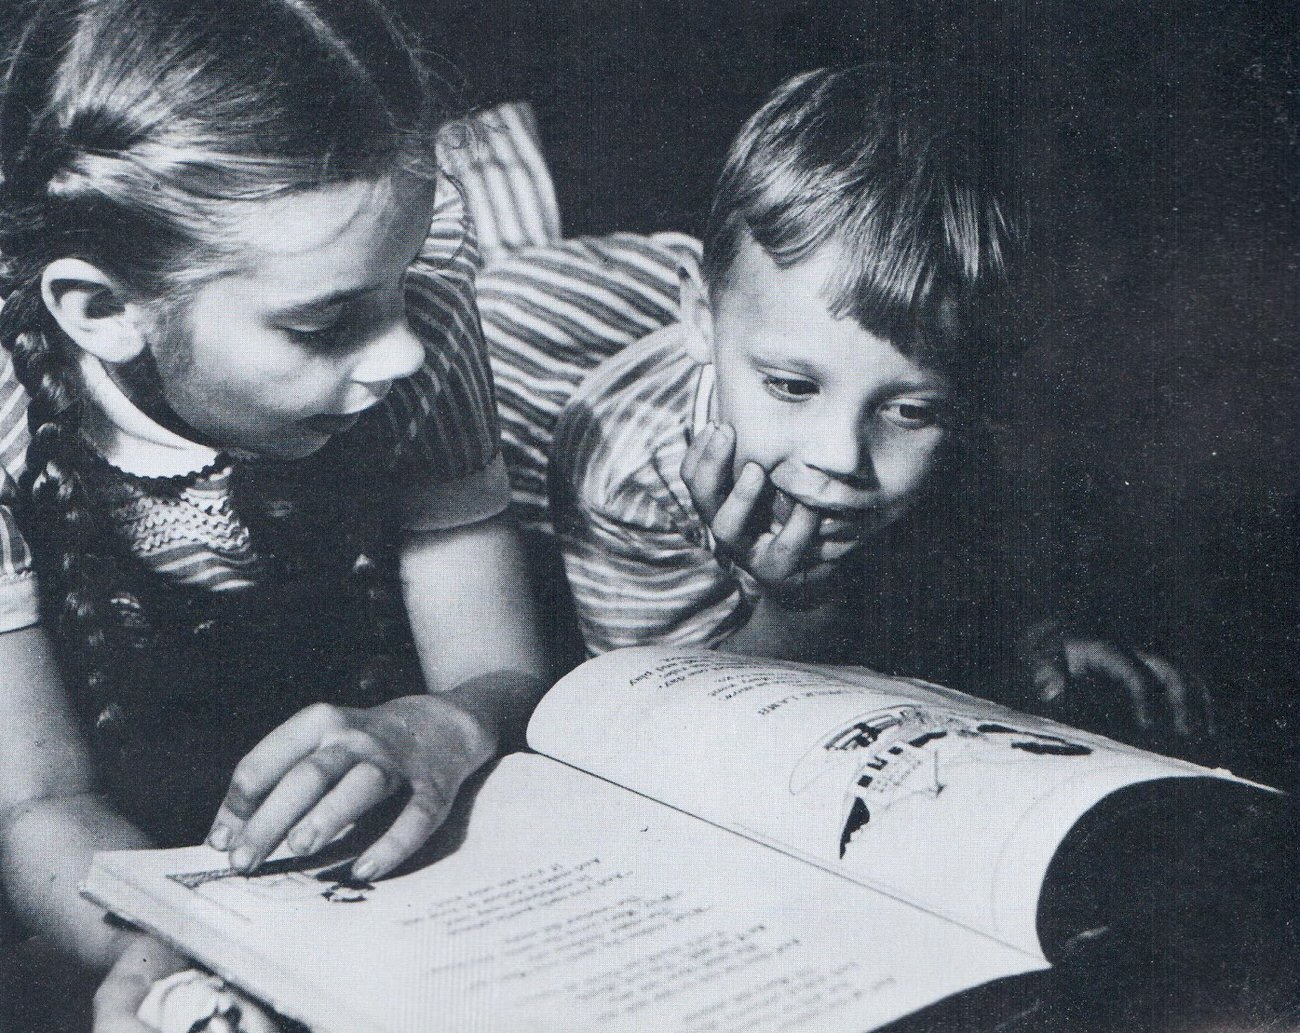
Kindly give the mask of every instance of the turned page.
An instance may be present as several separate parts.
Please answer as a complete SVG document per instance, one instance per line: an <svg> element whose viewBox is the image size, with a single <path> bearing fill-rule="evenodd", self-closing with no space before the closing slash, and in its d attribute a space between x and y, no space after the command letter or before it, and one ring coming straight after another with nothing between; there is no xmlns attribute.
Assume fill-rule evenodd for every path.
<svg viewBox="0 0 1300 1033"><path fill-rule="evenodd" d="M861 668L808 667L685 648L648 647L616 651L589 661L548 693L529 726L529 744L550 756L995 937L1024 951L1039 952L1035 922L1039 889L1054 851L1073 823L1102 798L1123 786L1152 779L1213 774L1231 776L1139 750L927 683L879 675Z"/></svg>

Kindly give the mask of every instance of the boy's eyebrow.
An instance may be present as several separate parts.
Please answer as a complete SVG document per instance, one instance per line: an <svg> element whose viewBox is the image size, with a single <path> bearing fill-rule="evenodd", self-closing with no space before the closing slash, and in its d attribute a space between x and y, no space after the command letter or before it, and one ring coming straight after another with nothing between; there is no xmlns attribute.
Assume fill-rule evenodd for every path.
<svg viewBox="0 0 1300 1033"><path fill-rule="evenodd" d="M819 366L813 362L797 356L781 354L754 352L751 357L755 365L778 367L784 370L814 378L821 377L823 372Z"/></svg>

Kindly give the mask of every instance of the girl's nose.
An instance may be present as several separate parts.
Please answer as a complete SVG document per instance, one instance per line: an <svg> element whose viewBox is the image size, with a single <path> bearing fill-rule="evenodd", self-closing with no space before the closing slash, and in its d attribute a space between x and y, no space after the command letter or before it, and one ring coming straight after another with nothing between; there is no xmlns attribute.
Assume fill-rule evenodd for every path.
<svg viewBox="0 0 1300 1033"><path fill-rule="evenodd" d="M365 384L388 382L404 378L413 374L421 367L424 357L423 344L410 328L405 318L399 318L383 331L370 340L363 349L352 376L353 381Z"/></svg>

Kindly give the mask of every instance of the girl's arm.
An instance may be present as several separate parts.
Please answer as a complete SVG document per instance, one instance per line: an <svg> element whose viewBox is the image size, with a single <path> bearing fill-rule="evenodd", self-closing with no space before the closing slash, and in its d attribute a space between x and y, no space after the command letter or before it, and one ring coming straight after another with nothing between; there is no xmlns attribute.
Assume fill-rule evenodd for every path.
<svg viewBox="0 0 1300 1033"><path fill-rule="evenodd" d="M535 704L550 685L551 659L540 632L520 541L507 515L503 514L466 527L409 536L401 556L402 587L428 690L454 701L472 715L491 741L491 753L522 742L524 728Z"/></svg>
<svg viewBox="0 0 1300 1033"><path fill-rule="evenodd" d="M3 673L4 720L0 722L0 867L11 903L30 928L90 968L106 968L119 953L128 935L106 923L101 910L78 895L93 851L147 846L144 835L109 809L96 793L90 757L75 724L47 636L38 626L0 633L0 669Z"/></svg>
<svg viewBox="0 0 1300 1033"><path fill-rule="evenodd" d="M294 853L311 854L395 791L409 794L395 821L353 864L354 875L364 880L385 875L419 848L441 823L463 781L497 753L521 740L526 718L548 685L548 656L538 632L524 562L512 527L503 514L465 527L410 535L402 548L401 575L413 632L429 692L362 709L319 704L300 712L261 741L237 767L208 841L230 853L233 867L251 872L284 840Z"/></svg>

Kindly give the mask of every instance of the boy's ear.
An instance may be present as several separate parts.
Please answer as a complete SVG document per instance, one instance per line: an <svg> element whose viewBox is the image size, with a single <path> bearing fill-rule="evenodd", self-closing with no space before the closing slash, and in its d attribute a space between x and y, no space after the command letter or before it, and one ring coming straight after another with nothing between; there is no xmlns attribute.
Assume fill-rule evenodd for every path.
<svg viewBox="0 0 1300 1033"><path fill-rule="evenodd" d="M708 289L704 284L697 266L683 263L678 266L679 290L679 317L683 331L686 350L693 360L701 364L713 363L713 318Z"/></svg>
<svg viewBox="0 0 1300 1033"><path fill-rule="evenodd" d="M92 264L80 259L61 258L49 263L42 276L41 290L44 303L63 331L81 348L108 363L121 363L136 357L144 348L145 342L136 305L126 300L125 293L114 279Z"/></svg>

